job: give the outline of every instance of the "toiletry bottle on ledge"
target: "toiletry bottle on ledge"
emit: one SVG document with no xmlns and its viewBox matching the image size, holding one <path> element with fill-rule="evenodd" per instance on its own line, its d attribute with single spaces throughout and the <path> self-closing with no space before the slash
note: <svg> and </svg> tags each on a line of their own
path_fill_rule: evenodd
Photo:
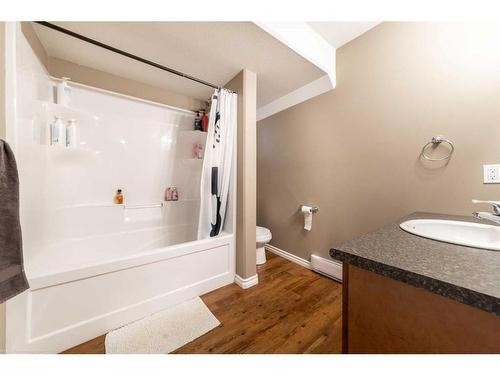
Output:
<svg viewBox="0 0 500 375">
<path fill-rule="evenodd" d="M 172 199 L 172 191 L 170 187 L 168 187 L 165 192 L 164 200 L 167 201 L 171 201 Z"/>
<path fill-rule="evenodd" d="M 202 159 L 203 157 L 203 145 L 200 143 L 195 143 L 193 146 L 193 157 L 196 159 Z"/>
<path fill-rule="evenodd" d="M 114 200 L 115 204 L 123 204 L 124 200 L 123 194 L 122 193 L 122 189 L 118 189 L 115 196 Z"/>
<path fill-rule="evenodd" d="M 208 130 L 208 120 L 209 120 L 207 115 L 206 114 L 204 109 L 201 118 L 201 129 L 203 132 L 207 132 Z"/>
<path fill-rule="evenodd" d="M 202 124 L 199 111 L 198 113 L 197 111 L 196 116 L 196 117 L 194 121 L 194 130 L 198 130 L 201 131 L 202 129 Z"/>
<path fill-rule="evenodd" d="M 71 97 L 72 89 L 67 82 L 71 79 L 67 77 L 62 77 L 62 79 L 57 86 L 57 104 L 59 104 L 66 107 L 70 105 L 70 101 Z"/>
<path fill-rule="evenodd" d="M 77 139 L 77 132 L 78 130 L 76 124 L 77 124 L 77 120 L 76 119 L 72 119 L 68 121 L 68 124 L 66 128 L 66 145 L 67 147 L 76 148 L 78 140 Z"/>
<path fill-rule="evenodd" d="M 176 187 L 172 187 L 172 192 L 172 196 L 171 200 L 174 201 L 178 201 L 179 197 L 177 188 Z"/>
<path fill-rule="evenodd" d="M 50 144 L 53 146 L 65 146 L 66 144 L 66 132 L 64 124 L 62 120 L 62 117 L 58 115 L 55 115 L 54 119 L 50 126 Z"/>
</svg>

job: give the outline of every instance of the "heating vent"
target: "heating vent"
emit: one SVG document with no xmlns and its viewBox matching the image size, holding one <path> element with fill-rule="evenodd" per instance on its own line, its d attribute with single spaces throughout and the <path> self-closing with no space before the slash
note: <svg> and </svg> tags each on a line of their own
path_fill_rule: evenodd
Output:
<svg viewBox="0 0 500 375">
<path fill-rule="evenodd" d="M 316 255 L 311 255 L 311 265 L 313 270 L 328 277 L 332 278 L 336 280 L 342 281 L 342 264 Z"/>
</svg>

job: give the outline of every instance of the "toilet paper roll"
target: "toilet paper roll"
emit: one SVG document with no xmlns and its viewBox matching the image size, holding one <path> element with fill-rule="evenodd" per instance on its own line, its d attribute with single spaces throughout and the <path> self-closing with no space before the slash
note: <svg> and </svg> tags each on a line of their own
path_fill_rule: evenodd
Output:
<svg viewBox="0 0 500 375">
<path fill-rule="evenodd" d="M 301 210 L 304 214 L 304 228 L 305 230 L 310 231 L 312 228 L 312 220 L 313 212 L 312 207 L 308 206 L 303 206 L 302 205 Z"/>
</svg>

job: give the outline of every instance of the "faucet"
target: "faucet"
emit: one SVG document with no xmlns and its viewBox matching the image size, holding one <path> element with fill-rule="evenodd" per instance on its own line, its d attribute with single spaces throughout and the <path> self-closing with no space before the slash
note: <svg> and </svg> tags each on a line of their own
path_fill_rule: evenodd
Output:
<svg viewBox="0 0 500 375">
<path fill-rule="evenodd" d="M 488 204 L 492 205 L 493 209 L 493 213 L 487 212 L 474 212 L 472 215 L 476 218 L 482 220 L 488 220 L 493 222 L 497 224 L 500 224 L 500 202 L 498 201 L 486 201 L 473 199 L 471 203 L 481 203 Z"/>
</svg>

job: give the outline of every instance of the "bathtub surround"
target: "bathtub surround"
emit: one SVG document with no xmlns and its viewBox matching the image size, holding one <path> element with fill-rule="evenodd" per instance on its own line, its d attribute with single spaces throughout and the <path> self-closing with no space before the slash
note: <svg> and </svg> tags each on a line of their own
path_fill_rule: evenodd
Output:
<svg viewBox="0 0 500 375">
<path fill-rule="evenodd" d="M 167 354 L 198 338 L 221 324 L 199 297 L 187 301 L 110 332 L 105 336 L 105 348 L 106 354 Z"/>
<path fill-rule="evenodd" d="M 8 144 L 4 140 L 0 139 L 0 303 L 4 302 L 24 291 L 29 287 L 24 271 L 23 258 L 23 244 L 19 213 L 19 178 L 16 161 L 13 152 Z"/>
<path fill-rule="evenodd" d="M 15 131 L 6 135 L 16 140 L 16 154 L 21 182 L 21 221 L 24 239 L 26 272 L 31 288 L 7 302 L 7 353 L 56 353 L 161 310 L 234 282 L 235 272 L 235 188 L 236 172 L 233 179 L 224 233 L 214 238 L 196 241 L 202 159 L 192 157 L 192 143 L 205 141 L 206 133 L 192 131 L 195 113 L 82 85 L 73 85 L 71 107 L 64 107 L 54 103 L 54 83 L 20 31 L 19 24 L 9 29 L 17 42 L 8 49 L 16 58 L 16 95 L 8 99 L 8 104 L 16 100 Z M 68 119 L 77 118 L 80 132 L 78 148 L 50 147 L 46 126 L 56 113 Z M 173 202 L 162 202 L 166 186 L 178 186 L 180 200 Z M 114 204 L 113 197 L 118 187 L 123 188 L 125 199 L 123 206 Z"/>
<path fill-rule="evenodd" d="M 468 215 L 478 209 L 471 204 L 471 198 L 496 200 L 500 195 L 500 185 L 483 185 L 482 164 L 500 163 L 500 151 L 497 141 L 500 137 L 500 77 L 498 71 L 500 64 L 500 32 L 498 24 L 390 23 L 381 24 L 337 50 L 337 85 L 336 89 L 259 122 L 257 127 L 258 189 L 258 224 L 269 228 L 273 234 L 271 245 L 307 260 L 313 253 L 329 259 L 328 250 L 350 239 L 369 232 L 415 211 L 421 211 Z M 441 134 L 454 142 L 455 151 L 448 164 L 428 163 L 419 159 L 421 148 L 432 136 Z M 304 202 L 320 206 L 311 233 L 303 230 L 303 216 L 298 209 Z"/>
<path fill-rule="evenodd" d="M 237 155 L 237 234 L 236 257 L 236 273 L 241 286 L 250 287 L 258 282 L 256 270 L 256 162 L 256 74 L 250 70 L 244 69 L 228 83 L 224 86 L 238 94 L 238 101 L 237 106 L 238 110 Z"/>
</svg>

